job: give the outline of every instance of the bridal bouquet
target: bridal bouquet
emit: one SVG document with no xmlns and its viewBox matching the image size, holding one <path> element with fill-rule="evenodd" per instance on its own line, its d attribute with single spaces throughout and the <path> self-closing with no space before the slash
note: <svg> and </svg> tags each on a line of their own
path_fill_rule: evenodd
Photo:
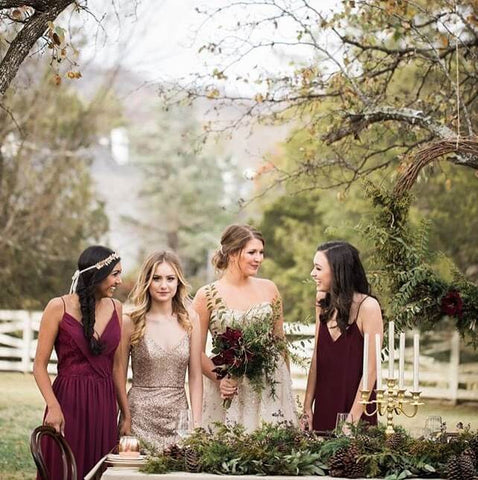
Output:
<svg viewBox="0 0 478 480">
<path fill-rule="evenodd" d="M 237 379 L 247 377 L 256 393 L 261 393 L 267 384 L 272 386 L 272 395 L 275 396 L 275 383 L 274 374 L 280 358 L 287 351 L 286 340 L 273 333 L 273 314 L 269 320 L 265 319 L 238 322 L 226 328 L 225 332 L 214 335 L 212 345 L 212 353 L 215 354 L 211 359 L 215 366 L 214 371 L 219 380 L 227 376 Z M 232 399 L 224 399 L 223 404 L 225 408 L 229 408 Z"/>
</svg>

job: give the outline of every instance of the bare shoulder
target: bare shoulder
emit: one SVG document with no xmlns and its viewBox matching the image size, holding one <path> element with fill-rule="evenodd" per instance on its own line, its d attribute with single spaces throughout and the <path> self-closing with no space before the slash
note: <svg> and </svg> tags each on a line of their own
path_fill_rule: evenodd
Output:
<svg viewBox="0 0 478 480">
<path fill-rule="evenodd" d="M 381 313 L 381 308 L 379 302 L 374 297 L 370 296 L 368 296 L 363 301 L 361 307 L 361 313 L 370 314 L 375 313 Z"/>
<path fill-rule="evenodd" d="M 121 319 L 122 317 L 122 330 L 125 334 L 130 335 L 134 330 L 135 326 L 133 321 L 130 315 L 126 313 L 123 313 Z"/>
<path fill-rule="evenodd" d="M 114 305 L 117 311 L 122 311 L 122 307 L 123 307 L 122 303 L 118 300 L 116 299 L 112 299 L 114 303 Z"/>
<path fill-rule="evenodd" d="M 48 310 L 50 313 L 54 313 L 59 312 L 63 313 L 65 306 L 64 299 L 61 297 L 57 297 L 50 299 L 50 300 L 46 306 L 45 311 Z"/>
<path fill-rule="evenodd" d="M 272 298 L 278 295 L 279 291 L 275 283 L 271 280 L 263 278 L 253 278 L 256 283 L 257 288 L 259 288 L 266 291 L 270 294 Z"/>
<path fill-rule="evenodd" d="M 43 317 L 51 321 L 56 321 L 58 324 L 61 320 L 65 311 L 65 305 L 64 301 L 62 297 L 55 297 L 50 300 L 46 306 L 43 313 Z"/>
</svg>

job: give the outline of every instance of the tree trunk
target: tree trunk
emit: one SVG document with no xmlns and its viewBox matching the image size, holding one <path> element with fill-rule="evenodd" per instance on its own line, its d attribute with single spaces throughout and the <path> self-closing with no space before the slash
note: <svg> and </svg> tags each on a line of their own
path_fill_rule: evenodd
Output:
<svg viewBox="0 0 478 480">
<path fill-rule="evenodd" d="M 20 66 L 27 56 L 33 46 L 41 37 L 46 30 L 50 21 L 54 21 L 65 8 L 74 2 L 74 0 L 62 0 L 52 1 L 23 1 L 21 5 L 27 5 L 38 8 L 32 16 L 28 19 L 23 27 L 11 43 L 8 50 L 0 64 L 0 95 L 4 95 L 17 73 Z M 13 0 L 11 1 L 2 1 L 0 4 L 1 9 L 13 8 L 19 5 L 18 1 Z"/>
</svg>

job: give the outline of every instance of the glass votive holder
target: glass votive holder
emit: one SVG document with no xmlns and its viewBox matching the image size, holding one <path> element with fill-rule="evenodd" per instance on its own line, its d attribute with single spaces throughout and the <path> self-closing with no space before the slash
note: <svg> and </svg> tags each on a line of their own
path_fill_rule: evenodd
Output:
<svg viewBox="0 0 478 480">
<path fill-rule="evenodd" d="M 139 441 L 136 437 L 132 436 L 122 436 L 119 442 L 118 451 L 120 456 L 129 457 L 139 457 L 140 453 L 140 446 Z"/>
</svg>

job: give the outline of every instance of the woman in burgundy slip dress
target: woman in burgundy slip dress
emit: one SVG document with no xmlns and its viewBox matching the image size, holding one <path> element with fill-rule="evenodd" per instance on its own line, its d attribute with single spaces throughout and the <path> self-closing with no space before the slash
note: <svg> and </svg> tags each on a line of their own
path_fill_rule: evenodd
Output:
<svg viewBox="0 0 478 480">
<path fill-rule="evenodd" d="M 304 415 L 301 423 L 303 428 L 319 431 L 332 431 L 336 426 L 337 413 L 348 413 L 347 423 L 357 423 L 360 419 L 376 425 L 377 415 L 365 415 L 363 406 L 359 403 L 361 399 L 364 333 L 373 339 L 377 333 L 383 338 L 383 324 L 380 306 L 375 298 L 370 295 L 370 287 L 360 260 L 358 250 L 347 242 L 327 242 L 319 246 L 314 257 L 314 266 L 311 274 L 317 285 L 316 323 L 315 346 L 308 377 L 304 406 Z M 368 389 L 373 390 L 376 378 L 375 342 L 370 340 L 368 360 Z"/>
<path fill-rule="evenodd" d="M 112 298 L 115 289 L 121 282 L 121 269 L 120 258 L 114 251 L 102 246 L 90 246 L 80 256 L 69 295 L 52 299 L 46 307 L 41 321 L 34 367 L 34 377 L 47 404 L 43 424 L 52 426 L 64 435 L 74 454 L 78 470 L 78 478 L 82 479 L 95 464 L 117 444 L 117 419 L 116 392 L 113 376 L 113 361 L 121 336 L 121 303 Z M 63 480 L 61 459 L 58 449 L 51 439 L 44 437 L 42 448 L 51 480 Z M 58 373 L 52 386 L 47 370 L 53 346 L 58 358 Z"/>
</svg>

